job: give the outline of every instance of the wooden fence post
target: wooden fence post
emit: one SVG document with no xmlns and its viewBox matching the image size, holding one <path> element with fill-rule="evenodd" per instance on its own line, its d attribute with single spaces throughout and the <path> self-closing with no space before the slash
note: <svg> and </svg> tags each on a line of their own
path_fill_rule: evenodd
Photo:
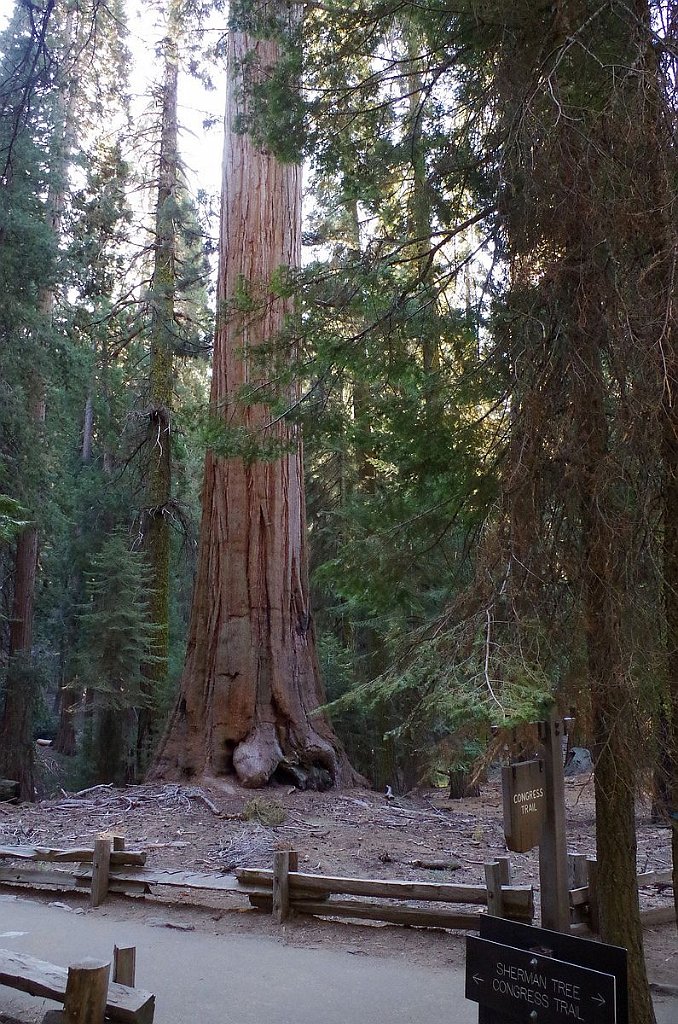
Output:
<svg viewBox="0 0 678 1024">
<path fill-rule="evenodd" d="M 509 857 L 497 857 L 496 862 L 499 866 L 500 872 L 501 885 L 510 885 L 511 883 L 512 871 L 510 859 Z"/>
<path fill-rule="evenodd" d="M 272 912 L 274 920 L 279 924 L 283 923 L 289 916 L 289 885 L 290 851 L 280 850 L 274 852 L 273 875 L 273 887 Z"/>
<path fill-rule="evenodd" d="M 86 959 L 69 967 L 65 997 L 63 1015 L 65 1024 L 103 1024 L 107 1001 L 110 961 Z"/>
<path fill-rule="evenodd" d="M 599 904 L 598 901 L 598 866 L 596 858 L 587 858 L 588 896 L 590 927 L 592 932 L 596 934 L 600 934 Z"/>
<path fill-rule="evenodd" d="M 501 888 L 502 884 L 502 876 L 505 870 L 500 864 L 495 862 L 485 864 L 485 875 L 487 891 L 487 898 L 488 914 L 493 916 L 504 917 L 504 902 Z"/>
<path fill-rule="evenodd" d="M 136 947 L 132 946 L 124 947 L 119 947 L 114 944 L 113 969 L 113 981 L 128 987 L 134 987 L 135 983 L 136 955 Z"/>
<path fill-rule="evenodd" d="M 108 891 L 111 845 L 109 838 L 95 840 L 94 845 L 90 901 L 90 905 L 94 908 L 98 907 L 106 898 Z"/>
<path fill-rule="evenodd" d="M 568 853 L 568 889 L 574 889 L 581 888 L 587 885 L 588 880 L 587 861 L 586 855 L 582 854 Z"/>
<path fill-rule="evenodd" d="M 563 722 L 552 713 L 546 721 L 539 723 L 539 736 L 542 746 L 542 755 L 544 763 L 545 819 L 539 851 L 541 926 L 552 930 L 567 932 L 570 926 L 570 915 L 567 870 L 567 853 L 562 742 L 564 731 Z"/>
</svg>

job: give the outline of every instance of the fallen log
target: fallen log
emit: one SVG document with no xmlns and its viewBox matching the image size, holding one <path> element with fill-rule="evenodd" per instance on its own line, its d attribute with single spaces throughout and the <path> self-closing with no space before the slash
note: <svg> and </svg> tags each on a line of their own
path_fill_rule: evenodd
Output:
<svg viewBox="0 0 678 1024">
<path fill-rule="evenodd" d="M 461 862 L 454 860 L 445 860 L 437 859 L 431 860 L 415 859 L 408 862 L 409 866 L 421 868 L 426 870 L 443 871 L 453 871 L 461 868 Z"/>
</svg>

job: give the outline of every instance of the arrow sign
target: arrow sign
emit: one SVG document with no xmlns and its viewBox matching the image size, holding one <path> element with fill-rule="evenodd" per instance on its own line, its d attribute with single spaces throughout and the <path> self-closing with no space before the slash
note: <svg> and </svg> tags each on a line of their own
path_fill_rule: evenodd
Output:
<svg viewBox="0 0 678 1024">
<path fill-rule="evenodd" d="M 536 953 L 469 936 L 467 940 L 466 998 L 518 1020 L 527 1020 L 538 1024 L 617 1024 L 616 1005 L 616 980 L 614 976 Z"/>
</svg>

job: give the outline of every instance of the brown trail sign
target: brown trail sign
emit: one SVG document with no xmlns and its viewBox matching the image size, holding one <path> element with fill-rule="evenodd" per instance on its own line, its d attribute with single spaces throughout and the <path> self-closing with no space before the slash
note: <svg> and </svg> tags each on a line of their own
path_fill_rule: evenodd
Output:
<svg viewBox="0 0 678 1024">
<path fill-rule="evenodd" d="M 527 852 L 540 844 L 545 816 L 546 804 L 544 765 L 540 759 L 510 764 L 502 768 L 502 780 L 504 831 L 508 849 L 515 852 Z"/>
<path fill-rule="evenodd" d="M 541 751 L 541 759 L 515 763 L 502 769 L 505 838 L 509 849 L 518 852 L 526 852 L 539 845 L 539 861 L 542 926 L 565 932 L 569 930 L 570 922 L 567 869 L 567 850 L 562 742 L 573 719 L 559 719 L 553 710 L 547 721 L 536 723 Z"/>
</svg>

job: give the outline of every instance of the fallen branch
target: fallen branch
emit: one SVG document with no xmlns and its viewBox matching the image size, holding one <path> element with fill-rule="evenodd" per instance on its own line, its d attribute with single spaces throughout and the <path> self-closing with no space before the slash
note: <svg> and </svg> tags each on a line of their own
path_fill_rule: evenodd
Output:
<svg viewBox="0 0 678 1024">
<path fill-rule="evenodd" d="M 433 860 L 415 859 L 409 861 L 408 864 L 413 867 L 417 867 L 429 870 L 438 870 L 442 871 L 451 870 L 456 870 L 461 868 L 461 863 L 453 860 L 445 860 L 437 859 Z"/>
<path fill-rule="evenodd" d="M 102 784 L 79 791 L 73 794 L 74 797 L 81 797 L 95 792 L 101 790 L 111 790 L 113 787 L 113 783 L 108 784 Z"/>
<path fill-rule="evenodd" d="M 216 816 L 221 816 L 221 812 L 217 806 L 199 789 L 197 787 L 193 787 L 186 791 L 188 796 L 201 802 Z"/>
</svg>

